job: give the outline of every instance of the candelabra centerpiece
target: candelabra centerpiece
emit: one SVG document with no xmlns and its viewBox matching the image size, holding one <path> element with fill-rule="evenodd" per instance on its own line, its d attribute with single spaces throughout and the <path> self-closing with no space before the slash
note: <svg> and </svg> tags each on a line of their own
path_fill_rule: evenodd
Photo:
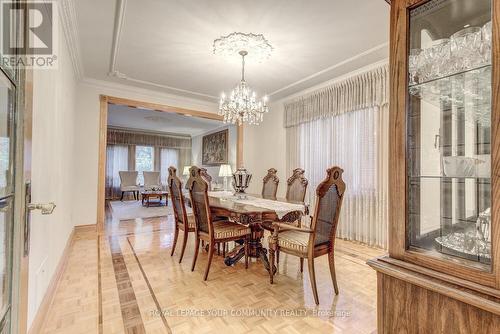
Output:
<svg viewBox="0 0 500 334">
<path fill-rule="evenodd" d="M 250 183 L 252 176 L 252 174 L 248 173 L 246 169 L 244 168 L 238 168 L 236 172 L 234 173 L 233 174 L 233 186 L 237 195 L 244 195 L 245 191 L 248 187 Z"/>
</svg>

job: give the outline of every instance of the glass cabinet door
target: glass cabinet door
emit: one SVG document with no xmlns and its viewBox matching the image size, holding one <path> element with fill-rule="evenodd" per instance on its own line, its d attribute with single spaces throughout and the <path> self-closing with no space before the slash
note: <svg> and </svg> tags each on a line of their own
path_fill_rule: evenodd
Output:
<svg viewBox="0 0 500 334">
<path fill-rule="evenodd" d="M 481 263 L 481 267 L 491 266 L 491 146 L 491 75 L 492 41 L 491 0 L 432 0 L 410 10 L 408 72 L 407 151 L 407 239 L 410 249 L 419 249 L 448 255 L 470 265 Z"/>
</svg>

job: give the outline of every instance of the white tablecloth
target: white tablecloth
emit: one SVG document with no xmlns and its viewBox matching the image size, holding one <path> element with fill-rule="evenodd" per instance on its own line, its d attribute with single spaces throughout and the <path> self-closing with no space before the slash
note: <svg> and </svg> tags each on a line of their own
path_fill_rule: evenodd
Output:
<svg viewBox="0 0 500 334">
<path fill-rule="evenodd" d="M 247 195 L 245 199 L 234 196 L 232 192 L 224 191 L 218 191 L 216 192 L 210 192 L 207 194 L 211 197 L 214 197 L 232 201 L 236 203 L 245 204 L 254 206 L 270 210 L 275 211 L 279 219 L 281 219 L 287 214 L 296 211 L 305 212 L 305 206 L 302 204 L 296 204 L 274 200 L 264 199 L 248 195 Z"/>
</svg>

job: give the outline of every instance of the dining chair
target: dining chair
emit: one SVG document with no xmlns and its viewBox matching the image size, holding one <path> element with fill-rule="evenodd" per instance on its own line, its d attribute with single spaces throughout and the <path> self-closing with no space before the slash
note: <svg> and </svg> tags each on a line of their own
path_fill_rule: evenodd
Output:
<svg viewBox="0 0 500 334">
<path fill-rule="evenodd" d="M 335 238 L 339 215 L 346 186 L 342 178 L 343 169 L 337 167 L 331 167 L 326 171 L 327 175 L 324 181 L 319 184 L 316 190 L 316 202 L 310 228 L 306 228 L 298 227 L 277 222 L 273 223 L 274 232 L 269 238 L 270 264 L 272 268 L 274 264 L 275 252 L 280 251 L 292 255 L 307 259 L 310 278 L 315 303 L 319 304 L 315 274 L 314 261 L 315 258 L 323 255 L 328 254 L 329 265 L 331 277 L 336 295 L 338 292 L 338 287 L 336 279 L 334 259 L 334 252 Z M 270 269 L 270 283 L 273 284 L 273 271 Z"/>
<path fill-rule="evenodd" d="M 299 168 L 293 169 L 292 175 L 287 181 L 287 188 L 286 197 L 287 201 L 290 201 L 304 203 L 306 193 L 308 184 L 308 180 L 304 177 L 305 170 Z"/>
<path fill-rule="evenodd" d="M 274 168 L 270 168 L 267 173 L 267 174 L 263 179 L 263 183 L 262 192 L 261 194 L 263 199 L 269 199 L 276 200 L 276 194 L 278 189 L 279 179 L 276 174 L 277 174 L 277 170 Z"/>
<path fill-rule="evenodd" d="M 200 168 L 200 174 L 203 179 L 207 184 L 208 186 L 208 191 L 212 191 L 212 182 L 213 178 L 212 177 L 208 172 L 206 168 Z"/>
<path fill-rule="evenodd" d="M 119 171 L 121 196 L 120 201 L 123 201 L 123 197 L 125 192 L 133 192 L 134 198 L 136 200 L 138 200 L 139 196 L 140 186 L 139 186 L 137 181 L 138 173 L 137 171 Z"/>
<path fill-rule="evenodd" d="M 193 215 L 187 215 L 184 200 L 184 196 L 182 192 L 182 181 L 177 177 L 176 173 L 177 169 L 172 166 L 168 168 L 168 186 L 174 213 L 175 231 L 171 254 L 173 256 L 176 247 L 179 231 L 183 230 L 183 241 L 181 249 L 181 254 L 178 262 L 181 263 L 184 254 L 189 233 L 195 233 L 195 219 Z"/>
<path fill-rule="evenodd" d="M 301 203 L 305 205 L 305 197 L 308 185 L 308 181 L 304 175 L 306 171 L 300 168 L 297 168 L 293 170 L 291 177 L 289 177 L 287 181 L 287 185 L 286 200 L 292 202 Z M 268 222 L 264 221 L 261 226 L 265 229 L 272 232 L 273 231 L 272 222 Z M 295 224 L 299 227 L 301 227 L 301 219 L 296 221 L 288 224 Z M 307 205 L 303 214 L 307 215 L 309 214 Z M 277 262 L 279 265 L 279 251 L 276 255 Z M 301 269 L 303 266 L 303 260 L 301 260 Z"/>
<path fill-rule="evenodd" d="M 160 177 L 160 172 L 152 171 L 143 171 L 144 185 L 144 190 L 161 189 L 162 187 Z"/>
<path fill-rule="evenodd" d="M 205 282 L 208 277 L 209 271 L 215 248 L 216 243 L 222 243 L 244 239 L 245 261 L 245 268 L 248 268 L 248 242 L 251 232 L 249 227 L 238 223 L 227 220 L 214 220 L 210 211 L 208 195 L 208 185 L 201 175 L 201 169 L 193 165 L 190 170 L 190 177 L 188 181 L 188 185 L 193 211 L 195 218 L 195 251 L 191 270 L 194 271 L 199 250 L 200 240 L 204 241 L 208 243 L 208 258 L 204 278 Z"/>
</svg>

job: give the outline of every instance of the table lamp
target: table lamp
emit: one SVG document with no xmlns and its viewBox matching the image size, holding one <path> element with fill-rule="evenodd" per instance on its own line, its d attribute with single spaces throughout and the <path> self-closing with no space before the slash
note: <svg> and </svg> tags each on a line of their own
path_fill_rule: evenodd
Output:
<svg viewBox="0 0 500 334">
<path fill-rule="evenodd" d="M 189 166 L 184 166 L 183 173 L 182 175 L 185 177 L 185 183 L 187 183 L 187 181 L 189 177 L 188 177 L 190 173 L 190 170 L 191 166 L 187 165 Z"/>
<path fill-rule="evenodd" d="M 232 176 L 232 172 L 231 167 L 229 164 L 224 164 L 220 166 L 219 173 L 219 177 L 223 177 L 224 179 L 224 190 L 227 191 L 227 177 L 231 177 Z"/>
</svg>

